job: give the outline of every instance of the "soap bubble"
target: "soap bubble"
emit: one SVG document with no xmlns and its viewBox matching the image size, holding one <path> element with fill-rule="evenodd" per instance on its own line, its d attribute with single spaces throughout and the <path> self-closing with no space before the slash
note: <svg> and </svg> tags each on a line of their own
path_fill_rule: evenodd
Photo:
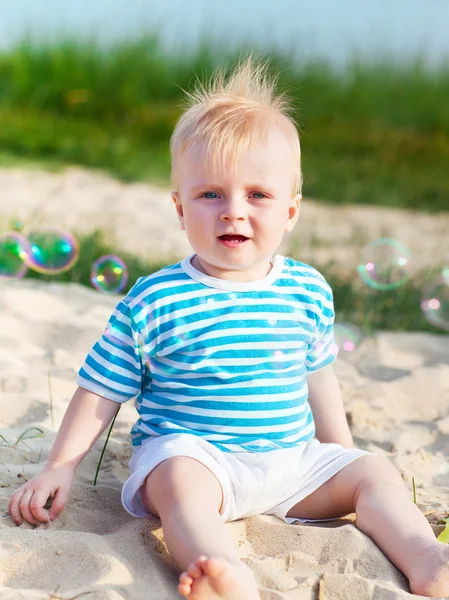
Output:
<svg viewBox="0 0 449 600">
<path fill-rule="evenodd" d="M 72 268 L 77 261 L 79 256 L 79 245 L 76 239 L 69 232 L 57 229 L 42 229 L 31 231 L 27 236 L 31 248 L 31 252 L 26 259 L 28 266 L 32 269 L 43 274 L 56 274 L 64 272 Z"/>
<path fill-rule="evenodd" d="M 11 231 L 0 236 L 0 277 L 5 278 L 20 278 L 24 276 L 28 269 L 25 259 L 28 257 L 31 251 L 29 244 L 26 238 L 16 231 Z"/>
<path fill-rule="evenodd" d="M 445 267 L 430 280 L 425 287 L 422 294 L 421 304 L 421 308 L 427 321 L 436 327 L 449 331 L 449 267 Z"/>
<path fill-rule="evenodd" d="M 371 288 L 384 291 L 398 288 L 408 280 L 410 276 L 410 253 L 406 246 L 400 242 L 391 238 L 381 238 L 368 244 L 362 251 L 362 259 L 361 263 L 358 267 L 358 271 L 363 281 Z"/>
<path fill-rule="evenodd" d="M 334 323 L 334 336 L 337 347 L 340 352 L 351 352 L 355 350 L 362 338 L 362 334 L 360 328 L 355 325 L 347 323 Z"/>
<path fill-rule="evenodd" d="M 128 279 L 128 272 L 127 267 L 123 260 L 114 255 L 105 255 L 96 260 L 92 267 L 91 271 L 90 280 L 93 286 L 99 291 L 106 293 L 116 293 L 121 291 L 126 286 Z"/>
</svg>

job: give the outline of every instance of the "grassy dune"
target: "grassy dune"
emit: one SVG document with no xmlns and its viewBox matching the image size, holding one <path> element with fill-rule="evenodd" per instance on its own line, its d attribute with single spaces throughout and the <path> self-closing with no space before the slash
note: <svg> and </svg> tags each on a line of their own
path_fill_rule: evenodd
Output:
<svg viewBox="0 0 449 600">
<path fill-rule="evenodd" d="M 182 88 L 190 89 L 196 76 L 206 77 L 217 64 L 231 63 L 252 49 L 243 47 L 225 56 L 210 40 L 205 40 L 195 53 L 184 57 L 166 56 L 161 52 L 157 34 L 149 34 L 143 38 L 101 49 L 94 43 L 65 40 L 47 46 L 25 40 L 0 55 L 0 164 L 57 169 L 69 163 L 104 169 L 123 180 L 148 180 L 161 185 L 169 185 L 169 138 L 181 110 Z M 449 210 L 449 66 L 431 70 L 421 59 L 402 67 L 392 60 L 371 64 L 350 63 L 341 73 L 325 62 L 302 62 L 290 56 L 269 52 L 273 69 L 280 72 L 279 84 L 293 96 L 302 144 L 306 195 L 334 203 L 361 203 L 412 208 L 432 212 Z M 425 273 L 392 292 L 378 292 L 360 284 L 357 274 L 347 280 L 329 265 L 317 265 L 333 287 L 338 318 L 363 326 L 365 330 L 388 329 L 437 331 L 423 317 L 419 304 Z M 91 265 L 102 254 L 116 253 L 128 263 L 130 285 L 141 275 L 157 271 L 162 265 L 146 264 L 111 247 L 98 232 L 80 239 L 82 251 L 78 263 L 71 271 L 49 279 L 76 281 L 88 285 Z M 29 277 L 46 278 L 29 270 Z"/>
<path fill-rule="evenodd" d="M 71 163 L 106 169 L 122 180 L 148 179 L 166 186 L 169 181 L 169 139 L 175 122 L 180 114 L 181 88 L 189 89 L 196 75 L 207 76 L 218 63 L 230 63 L 251 49 L 245 47 L 225 55 L 206 39 L 194 54 L 183 57 L 162 54 L 156 33 L 101 49 L 93 42 L 66 40 L 47 45 L 24 41 L 0 55 L 0 163 L 47 164 L 52 168 Z M 362 203 L 416 208 L 425 211 L 449 210 L 449 67 L 431 70 L 420 59 L 404 67 L 392 61 L 368 65 L 352 62 L 340 73 L 325 62 L 302 62 L 289 56 L 269 52 L 273 68 L 281 70 L 280 85 L 287 88 L 294 100 L 303 148 L 303 166 L 305 177 L 305 194 L 334 203 Z"/>
</svg>

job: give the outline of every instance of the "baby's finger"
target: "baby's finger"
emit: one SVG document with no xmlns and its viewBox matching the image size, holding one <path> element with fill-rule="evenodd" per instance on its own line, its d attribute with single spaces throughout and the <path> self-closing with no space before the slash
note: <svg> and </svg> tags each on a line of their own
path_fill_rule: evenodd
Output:
<svg viewBox="0 0 449 600">
<path fill-rule="evenodd" d="M 49 517 L 51 520 L 55 520 L 63 510 L 67 502 L 68 497 L 70 488 L 66 487 L 61 487 L 57 489 L 50 509 L 49 510 Z"/>
<path fill-rule="evenodd" d="M 24 494 L 25 490 L 24 488 L 20 488 L 14 492 L 14 493 L 11 497 L 8 504 L 8 511 L 12 517 L 14 521 L 18 526 L 22 524 L 23 520 L 20 512 L 19 503 L 23 494 Z"/>
<path fill-rule="evenodd" d="M 39 524 L 33 516 L 30 509 L 30 504 L 32 500 L 34 494 L 34 490 L 26 490 L 21 499 L 19 505 L 20 511 L 25 521 L 31 524 L 35 525 Z"/>
<path fill-rule="evenodd" d="M 35 491 L 29 506 L 33 517 L 39 522 L 48 523 L 50 520 L 48 512 L 44 507 L 50 495 L 49 491 L 44 489 L 40 489 Z"/>
</svg>

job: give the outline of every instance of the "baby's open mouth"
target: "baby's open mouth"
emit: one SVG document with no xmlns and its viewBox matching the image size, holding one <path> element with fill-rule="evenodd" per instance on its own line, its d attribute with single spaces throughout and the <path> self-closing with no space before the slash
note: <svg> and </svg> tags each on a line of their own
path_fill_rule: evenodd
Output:
<svg viewBox="0 0 449 600">
<path fill-rule="evenodd" d="M 220 239 L 228 241 L 244 241 L 250 238 L 248 238 L 242 235 L 237 235 L 228 234 L 220 236 L 219 235 L 219 239 Z"/>
</svg>

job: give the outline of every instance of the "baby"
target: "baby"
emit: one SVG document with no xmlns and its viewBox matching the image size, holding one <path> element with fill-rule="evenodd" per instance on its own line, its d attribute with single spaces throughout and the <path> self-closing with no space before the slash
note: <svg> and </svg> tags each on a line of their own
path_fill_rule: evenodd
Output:
<svg viewBox="0 0 449 600">
<path fill-rule="evenodd" d="M 412 593 L 434 597 L 449 595 L 449 546 L 439 543 L 396 469 L 384 458 L 354 447 L 333 365 L 337 353 L 333 333 L 334 313 L 332 291 L 323 276 L 311 266 L 275 253 L 286 231 L 292 231 L 298 219 L 302 184 L 299 138 L 288 99 L 275 93 L 276 82 L 268 76 L 268 65 L 248 57 L 228 76 L 218 69 L 209 87 L 197 86 L 177 124 L 171 140 L 173 199 L 181 226 L 195 252 L 179 262 L 138 280 L 114 311 L 101 338 L 94 344 L 78 374 L 78 387 L 68 407 L 44 469 L 12 494 L 8 508 L 17 526 L 26 521 L 35 525 L 56 519 L 66 504 L 76 468 L 116 414 L 120 404 L 134 397 L 139 418 L 131 430 L 133 451 L 129 476 L 122 489 L 122 505 L 132 516 L 160 518 L 171 557 L 181 572 L 177 591 L 191 600 L 255 600 L 260 598 L 255 576 L 240 558 L 225 523 L 252 515 L 274 515 L 286 522 L 337 518 L 355 511 L 357 527 L 372 539 L 409 580 Z M 43 508 L 50 497 L 51 509 Z"/>
</svg>

